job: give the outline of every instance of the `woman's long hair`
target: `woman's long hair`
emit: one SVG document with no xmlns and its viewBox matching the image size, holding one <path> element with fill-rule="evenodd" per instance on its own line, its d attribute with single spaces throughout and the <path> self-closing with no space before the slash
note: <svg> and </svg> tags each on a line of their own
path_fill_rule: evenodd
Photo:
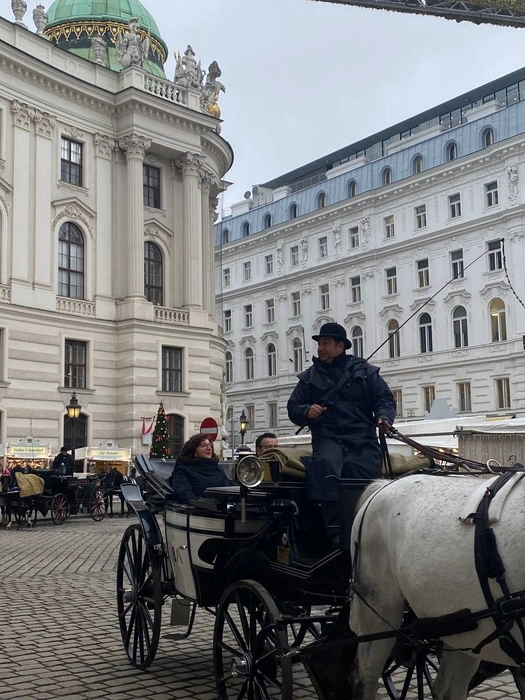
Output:
<svg viewBox="0 0 525 700">
<path fill-rule="evenodd" d="M 196 458 L 195 452 L 200 443 L 205 440 L 209 440 L 208 436 L 204 434 L 199 433 L 194 435 L 185 443 L 183 447 L 178 462 L 190 462 Z M 213 442 L 209 441 L 212 447 L 212 459 L 217 460 L 216 455 L 215 457 Z"/>
</svg>

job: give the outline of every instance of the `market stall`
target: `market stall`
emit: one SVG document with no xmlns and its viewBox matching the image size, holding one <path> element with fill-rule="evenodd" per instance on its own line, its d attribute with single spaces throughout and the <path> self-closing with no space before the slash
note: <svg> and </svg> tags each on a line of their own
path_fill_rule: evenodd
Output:
<svg viewBox="0 0 525 700">
<path fill-rule="evenodd" d="M 122 448 L 116 443 L 110 441 L 95 447 L 87 447 L 75 450 L 75 458 L 78 466 L 79 461 L 83 463 L 83 474 L 107 472 L 112 468 L 116 468 L 122 475 L 127 476 L 132 465 L 131 456 L 131 448 Z"/>
<path fill-rule="evenodd" d="M 39 440 L 31 437 L 27 437 L 16 443 L 7 443 L 0 445 L 0 458 L 3 469 L 11 470 L 15 467 L 29 467 L 33 469 L 49 469 L 52 465 L 52 453 L 50 444 L 40 444 Z"/>
</svg>

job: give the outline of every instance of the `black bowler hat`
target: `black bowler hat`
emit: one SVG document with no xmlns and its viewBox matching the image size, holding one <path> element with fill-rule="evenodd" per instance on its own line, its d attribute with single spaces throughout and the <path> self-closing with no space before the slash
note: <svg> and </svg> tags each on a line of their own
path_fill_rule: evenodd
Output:
<svg viewBox="0 0 525 700">
<path fill-rule="evenodd" d="M 321 327 L 318 335 L 312 336 L 312 339 L 317 342 L 322 338 L 331 338 L 339 342 L 340 341 L 344 342 L 345 349 L 351 349 L 352 344 L 347 337 L 346 329 L 338 323 L 326 323 Z"/>
</svg>

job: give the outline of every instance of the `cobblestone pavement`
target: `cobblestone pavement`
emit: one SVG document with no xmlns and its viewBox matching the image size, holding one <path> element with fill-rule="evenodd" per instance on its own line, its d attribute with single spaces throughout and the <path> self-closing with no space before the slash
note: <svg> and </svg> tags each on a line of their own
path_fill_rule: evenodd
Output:
<svg viewBox="0 0 525 700">
<path fill-rule="evenodd" d="M 115 596 L 115 567 L 120 539 L 125 529 L 133 520 L 116 518 L 97 523 L 85 518 L 72 518 L 60 528 L 46 521 L 33 530 L 0 530 L 0 700 L 131 700 L 138 698 L 161 700 L 192 698 L 207 700 L 216 700 L 211 647 L 213 623 L 209 613 L 198 613 L 196 628 L 189 640 L 178 642 L 164 636 L 161 640 L 156 660 L 147 672 L 134 670 L 126 661 L 117 624 Z M 486 700 L 519 699 L 509 674 L 481 685 L 472 696 Z M 295 698 L 307 700 L 316 697 L 305 674 L 298 671 Z M 174 630 L 166 626 L 163 635 Z"/>
</svg>

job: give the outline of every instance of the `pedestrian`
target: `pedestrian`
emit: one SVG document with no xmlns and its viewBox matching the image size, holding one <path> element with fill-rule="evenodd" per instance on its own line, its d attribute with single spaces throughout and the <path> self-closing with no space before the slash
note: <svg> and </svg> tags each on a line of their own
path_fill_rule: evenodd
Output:
<svg viewBox="0 0 525 700">
<path fill-rule="evenodd" d="M 178 503 L 188 503 L 201 497 L 207 488 L 225 486 L 234 484 L 226 475 L 223 469 L 219 464 L 214 452 L 213 444 L 205 434 L 195 434 L 184 445 L 180 456 L 177 460 L 171 478 L 171 485 L 175 493 L 175 498 Z"/>
<path fill-rule="evenodd" d="M 313 338 L 318 343 L 318 357 L 314 357 L 312 366 L 297 376 L 299 381 L 288 402 L 288 416 L 293 423 L 311 428 L 313 457 L 305 468 L 308 498 L 322 502 L 325 528 L 333 548 L 338 547 L 339 519 L 339 493 L 334 480 L 325 478 L 331 475 L 347 479 L 379 479 L 381 472 L 381 452 L 376 431 L 376 426 L 388 433 L 394 421 L 396 406 L 394 397 L 386 382 L 380 377 L 378 368 L 361 359 L 345 352 L 351 348 L 345 328 L 338 323 L 325 323 Z"/>
<path fill-rule="evenodd" d="M 276 435 L 270 432 L 266 432 L 257 437 L 255 444 L 256 452 L 256 456 L 258 457 L 263 454 L 267 450 L 273 448 L 278 447 L 278 441 Z"/>
<path fill-rule="evenodd" d="M 66 475 L 70 476 L 74 474 L 75 468 L 75 463 L 72 456 L 68 452 L 66 447 L 62 446 L 59 452 L 54 459 L 53 464 L 53 469 L 59 470 Z"/>
</svg>

